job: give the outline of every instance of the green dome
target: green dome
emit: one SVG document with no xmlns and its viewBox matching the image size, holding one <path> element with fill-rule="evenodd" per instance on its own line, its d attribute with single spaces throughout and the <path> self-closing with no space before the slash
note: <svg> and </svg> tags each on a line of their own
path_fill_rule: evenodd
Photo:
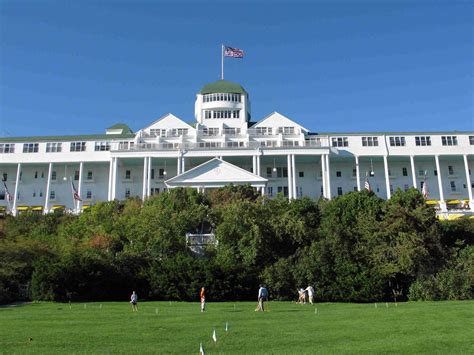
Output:
<svg viewBox="0 0 474 355">
<path fill-rule="evenodd" d="M 224 80 L 218 80 L 218 81 L 211 83 L 207 84 L 200 90 L 199 94 L 205 95 L 203 94 L 220 93 L 230 93 L 247 94 L 247 93 L 243 87 L 239 84 L 231 82 Z"/>
</svg>

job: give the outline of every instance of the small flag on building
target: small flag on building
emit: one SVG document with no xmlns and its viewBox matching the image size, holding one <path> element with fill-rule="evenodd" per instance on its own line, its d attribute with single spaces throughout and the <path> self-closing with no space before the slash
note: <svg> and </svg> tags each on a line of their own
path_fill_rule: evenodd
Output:
<svg viewBox="0 0 474 355">
<path fill-rule="evenodd" d="M 240 59 L 244 57 L 244 52 L 243 50 L 227 46 L 224 46 L 224 56 L 228 57 L 239 58 L 241 58 Z"/>
<path fill-rule="evenodd" d="M 77 201 L 82 201 L 82 200 L 71 178 L 71 186 L 73 197 L 74 200 Z"/>
<path fill-rule="evenodd" d="M 214 329 L 213 331 L 212 338 L 214 342 L 217 342 L 216 330 Z"/>
<path fill-rule="evenodd" d="M 201 342 L 200 345 L 199 355 L 205 355 L 205 353 Z"/>
<path fill-rule="evenodd" d="M 368 173 L 366 173 L 366 177 L 364 185 L 364 188 L 369 192 L 373 191 L 371 189 L 370 183 L 368 179 Z"/>
<path fill-rule="evenodd" d="M 10 193 L 8 189 L 5 181 L 3 181 L 4 187 L 5 196 L 5 200 L 10 201 L 14 200 L 13 199 L 13 197 Z"/>
<path fill-rule="evenodd" d="M 422 189 L 422 193 L 424 198 L 427 199 L 429 194 L 427 182 L 427 178 L 426 171 L 425 171 L 423 183 Z"/>
</svg>

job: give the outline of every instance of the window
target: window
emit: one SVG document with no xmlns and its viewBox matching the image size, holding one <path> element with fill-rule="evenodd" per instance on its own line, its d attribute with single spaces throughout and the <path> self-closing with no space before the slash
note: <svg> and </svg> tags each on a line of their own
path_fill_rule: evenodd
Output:
<svg viewBox="0 0 474 355">
<path fill-rule="evenodd" d="M 441 137 L 442 141 L 442 145 L 445 146 L 457 146 L 457 136 L 443 136 Z"/>
<path fill-rule="evenodd" d="M 450 181 L 450 183 L 451 191 L 454 192 L 456 191 L 456 186 L 455 181 Z"/>
<path fill-rule="evenodd" d="M 232 141 L 230 142 L 226 142 L 226 147 L 233 148 L 244 147 L 244 142 L 242 141 Z"/>
<path fill-rule="evenodd" d="M 296 187 L 297 193 L 297 197 L 299 198 L 303 197 L 303 191 L 301 186 L 297 187 L 299 186 Z"/>
<path fill-rule="evenodd" d="M 270 127 L 257 127 L 256 130 L 256 134 L 259 135 L 263 136 L 272 135 L 272 128 Z"/>
<path fill-rule="evenodd" d="M 155 179 L 155 169 L 151 169 L 151 178 L 152 180 Z"/>
<path fill-rule="evenodd" d="M 55 192 L 56 191 L 52 190 L 50 191 L 50 195 L 49 199 L 51 200 L 55 200 L 56 197 Z"/>
<path fill-rule="evenodd" d="M 165 171 L 165 169 L 164 168 L 160 168 L 159 171 L 159 179 L 164 179 L 166 174 Z"/>
<path fill-rule="evenodd" d="M 450 175 L 454 175 L 454 171 L 453 166 L 448 166 L 448 174 Z"/>
<path fill-rule="evenodd" d="M 62 143 L 47 143 L 46 146 L 46 152 L 61 152 L 62 150 Z"/>
<path fill-rule="evenodd" d="M 129 198 L 130 196 L 130 192 L 131 194 L 130 188 L 125 188 L 125 198 Z"/>
<path fill-rule="evenodd" d="M 277 170 L 277 177 L 280 178 L 287 178 L 288 176 L 288 172 L 287 168 L 278 167 Z"/>
<path fill-rule="evenodd" d="M 470 145 L 474 145 L 474 136 L 469 136 L 469 141 Z"/>
<path fill-rule="evenodd" d="M 342 187 L 337 187 L 337 192 L 338 196 L 342 196 L 343 194 Z"/>
<path fill-rule="evenodd" d="M 209 112 L 212 112 L 212 117 L 209 118 L 219 119 L 234 118 L 239 118 L 237 117 L 233 117 L 233 113 L 236 113 L 238 116 L 238 110 L 233 111 L 229 110 L 216 110 L 212 111 Z"/>
<path fill-rule="evenodd" d="M 389 140 L 390 146 L 405 146 L 406 144 L 405 137 L 402 137 L 397 136 L 393 137 L 389 137 Z"/>
<path fill-rule="evenodd" d="M 86 195 L 86 199 L 92 199 L 92 190 L 87 190 Z"/>
<path fill-rule="evenodd" d="M 172 129 L 171 132 L 172 136 L 176 137 L 179 136 L 183 136 L 188 134 L 188 129 L 186 128 L 180 128 L 176 129 Z"/>
<path fill-rule="evenodd" d="M 286 198 L 288 195 L 288 186 L 278 186 L 277 191 L 278 189 L 278 193 L 283 193 L 283 194 Z"/>
<path fill-rule="evenodd" d="M 378 146 L 378 138 L 376 137 L 362 137 L 362 145 L 366 147 L 369 146 Z"/>
<path fill-rule="evenodd" d="M 341 177 L 342 175 L 341 171 L 336 171 L 336 177 Z"/>
<path fill-rule="evenodd" d="M 332 137 L 332 146 L 335 147 L 348 147 L 348 138 L 346 137 Z"/>
<path fill-rule="evenodd" d="M 357 186 L 354 186 L 353 189 L 354 192 L 357 192 L 358 190 Z"/>
<path fill-rule="evenodd" d="M 23 146 L 23 153 L 34 153 L 38 152 L 39 146 L 39 144 L 37 143 L 24 143 Z"/>
<path fill-rule="evenodd" d="M 86 149 L 86 142 L 71 142 L 70 145 L 70 152 L 76 152 L 85 151 Z"/>
<path fill-rule="evenodd" d="M 438 175 L 437 170 L 434 170 L 434 176 L 437 176 Z"/>
<path fill-rule="evenodd" d="M 126 170 L 125 173 L 125 178 L 126 180 L 130 180 L 131 178 L 131 172 L 130 170 Z"/>
<path fill-rule="evenodd" d="M 240 118 L 240 110 L 234 110 L 232 111 L 233 113 L 233 118 Z"/>
<path fill-rule="evenodd" d="M 269 140 L 264 140 L 266 141 L 261 141 L 260 144 L 262 147 L 277 147 L 278 143 L 277 141 Z"/>
<path fill-rule="evenodd" d="M 287 135 L 291 135 L 295 134 L 295 130 L 294 127 L 278 127 L 278 133 L 280 134 Z"/>
<path fill-rule="evenodd" d="M 35 179 L 39 178 L 38 177 L 38 171 L 35 171 L 34 176 Z"/>
<path fill-rule="evenodd" d="M 415 142 L 416 146 L 431 146 L 431 137 L 429 136 L 415 136 Z"/>
<path fill-rule="evenodd" d="M 95 142 L 95 151 L 110 151 L 110 142 Z"/>
<path fill-rule="evenodd" d="M 409 190 L 409 185 L 408 184 L 404 184 L 404 190 L 405 192 Z"/>
<path fill-rule="evenodd" d="M 284 147 L 288 147 L 299 146 L 299 142 L 298 141 L 288 140 L 283 140 L 282 145 Z"/>
<path fill-rule="evenodd" d="M 404 176 L 408 176 L 407 172 L 407 168 L 405 167 L 403 167 L 402 170 L 402 175 Z"/>
<path fill-rule="evenodd" d="M 224 132 L 223 133 L 227 135 L 237 135 L 241 133 L 241 129 L 239 128 L 224 128 Z"/>
<path fill-rule="evenodd" d="M 202 130 L 203 136 L 218 136 L 219 134 L 219 128 L 203 128 L 203 132 Z"/>
<path fill-rule="evenodd" d="M 77 181 L 79 180 L 79 170 L 75 170 L 74 175 L 74 180 Z"/>
<path fill-rule="evenodd" d="M 357 175 L 357 169 L 355 168 L 353 168 L 352 173 L 352 177 L 356 177 Z"/>
<path fill-rule="evenodd" d="M 390 193 L 393 194 L 393 186 L 391 183 L 389 187 L 390 189 Z"/>
<path fill-rule="evenodd" d="M 14 153 L 14 149 L 15 145 L 11 143 L 4 143 L 0 144 L 0 153 Z"/>
<path fill-rule="evenodd" d="M 56 171 L 52 171 L 51 174 L 51 180 L 55 181 L 56 179 L 57 181 L 57 173 Z"/>
<path fill-rule="evenodd" d="M 119 150 L 126 150 L 133 149 L 134 145 L 134 142 L 125 141 L 121 141 L 120 143 L 119 141 Z"/>
<path fill-rule="evenodd" d="M 166 136 L 166 129 L 150 129 L 150 136 L 155 137 L 159 137 L 157 136 L 164 137 Z"/>
<path fill-rule="evenodd" d="M 267 195 L 270 197 L 274 196 L 273 195 L 273 187 L 267 187 Z"/>
<path fill-rule="evenodd" d="M 7 173 L 3 173 L 2 181 L 6 182 L 8 177 L 8 174 Z"/>
<path fill-rule="evenodd" d="M 272 176 L 272 169 L 271 167 L 267 167 L 266 172 L 266 176 L 269 178 L 273 177 Z"/>
<path fill-rule="evenodd" d="M 88 171 L 87 173 L 87 177 L 86 180 L 93 180 L 93 173 L 92 171 Z"/>
<path fill-rule="evenodd" d="M 302 178 L 304 177 L 304 171 L 299 171 L 299 177 Z"/>
</svg>

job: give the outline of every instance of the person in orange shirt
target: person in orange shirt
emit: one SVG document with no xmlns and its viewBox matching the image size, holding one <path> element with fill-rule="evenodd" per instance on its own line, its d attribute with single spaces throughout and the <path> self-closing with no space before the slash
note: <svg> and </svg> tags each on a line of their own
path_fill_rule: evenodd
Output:
<svg viewBox="0 0 474 355">
<path fill-rule="evenodd" d="M 205 310 L 205 289 L 206 288 L 202 287 L 200 292 L 201 308 L 201 312 L 204 312 Z"/>
</svg>

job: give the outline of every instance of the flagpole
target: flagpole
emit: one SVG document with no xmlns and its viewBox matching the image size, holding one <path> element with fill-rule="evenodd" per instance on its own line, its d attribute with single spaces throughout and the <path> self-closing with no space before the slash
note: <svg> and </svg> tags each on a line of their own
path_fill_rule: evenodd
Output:
<svg viewBox="0 0 474 355">
<path fill-rule="evenodd" d="M 221 44 L 221 80 L 224 80 L 224 46 L 225 45 Z"/>
</svg>

